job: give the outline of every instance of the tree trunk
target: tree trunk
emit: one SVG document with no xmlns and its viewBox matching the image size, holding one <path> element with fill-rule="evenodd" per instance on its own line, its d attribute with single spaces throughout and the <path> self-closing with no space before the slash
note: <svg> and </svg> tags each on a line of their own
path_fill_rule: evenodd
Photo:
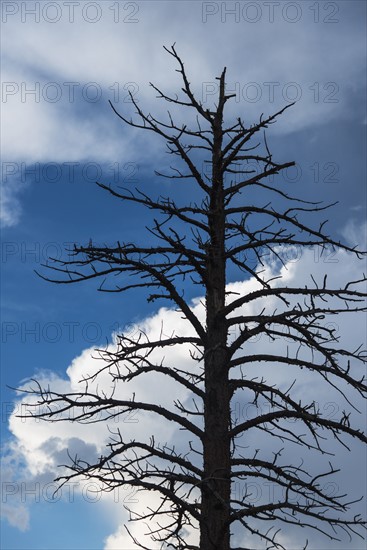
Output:
<svg viewBox="0 0 367 550">
<path fill-rule="evenodd" d="M 226 277 L 225 260 L 225 225 L 223 187 L 223 181 L 221 168 L 222 116 L 219 110 L 214 132 L 214 141 L 212 163 L 212 187 L 208 217 L 210 233 L 210 243 L 207 253 L 208 284 L 206 293 L 207 335 L 208 340 L 204 363 L 205 369 L 205 396 L 204 411 L 205 433 L 203 445 L 204 461 L 204 478 L 202 486 L 202 517 L 200 543 L 200 550 L 230 550 L 229 518 L 230 512 L 230 439 L 229 435 L 230 423 L 230 399 L 228 379 L 227 328 L 224 319 L 218 315 L 224 306 Z"/>
<path fill-rule="evenodd" d="M 230 454 L 229 419 L 230 410 L 229 406 L 228 373 L 226 366 L 226 352 L 221 346 L 209 353 L 205 367 L 206 400 L 204 413 L 205 423 L 204 456 L 204 480 L 202 488 L 202 522 L 201 527 L 200 550 L 230 550 L 229 523 L 230 483 Z"/>
</svg>

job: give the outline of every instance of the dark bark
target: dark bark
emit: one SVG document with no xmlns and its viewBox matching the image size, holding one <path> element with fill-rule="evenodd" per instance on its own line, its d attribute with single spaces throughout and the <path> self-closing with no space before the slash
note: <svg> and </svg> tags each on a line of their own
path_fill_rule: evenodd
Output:
<svg viewBox="0 0 367 550">
<path fill-rule="evenodd" d="M 206 289 L 207 329 L 207 344 L 204 361 L 205 381 L 204 417 L 205 426 L 203 441 L 204 475 L 202 488 L 200 550 L 230 550 L 230 535 L 229 531 L 230 519 L 231 466 L 230 453 L 230 396 L 228 380 L 229 374 L 227 343 L 227 328 L 220 317 L 225 304 L 225 288 L 226 282 L 225 263 L 225 215 L 222 160 L 221 161 L 223 133 L 222 126 L 223 121 L 222 114 L 225 100 L 224 87 L 225 70 L 220 77 L 220 92 L 218 109 L 213 124 L 212 185 L 208 218 L 210 240 L 207 259 L 207 274 L 208 284 Z"/>
</svg>

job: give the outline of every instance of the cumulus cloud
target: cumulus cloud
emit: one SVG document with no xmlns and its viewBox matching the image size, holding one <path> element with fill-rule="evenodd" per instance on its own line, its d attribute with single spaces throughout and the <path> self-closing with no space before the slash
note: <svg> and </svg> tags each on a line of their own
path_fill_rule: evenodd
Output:
<svg viewBox="0 0 367 550">
<path fill-rule="evenodd" d="M 9 480 L 23 479 L 25 467 L 30 480 L 49 483 L 56 474 L 57 465 L 67 463 L 67 448 L 71 455 L 92 461 L 102 454 L 110 436 L 105 422 L 90 425 L 67 422 L 45 423 L 35 419 L 19 419 L 16 414 L 30 409 L 32 398 L 20 396 L 9 424 L 13 436 L 7 457 Z M 319 283 L 328 272 L 330 287 L 338 287 L 347 281 L 359 278 L 362 270 L 360 262 L 349 254 L 340 252 L 333 258 L 315 256 L 315 251 L 309 250 L 289 261 L 283 267 L 274 259 L 269 258 L 266 275 L 283 275 L 273 284 L 311 285 L 310 272 Z M 296 373 L 288 366 L 279 364 L 265 367 L 249 364 L 248 369 L 249 376 L 263 376 L 269 382 L 284 388 L 295 380 L 294 398 L 307 402 L 316 401 L 325 414 L 339 419 L 342 411 L 347 405 L 337 393 L 319 383 L 318 378 L 298 369 Z M 170 378 L 157 374 L 146 374 L 136 379 L 116 387 L 115 398 L 127 399 L 135 392 L 135 400 L 160 404 L 174 411 L 174 399 L 188 405 L 191 398 L 189 391 L 173 382 Z M 185 432 L 179 431 L 172 422 L 167 422 L 156 415 L 140 413 L 126 417 L 122 425 L 120 418 L 118 426 L 122 432 L 125 440 L 133 439 L 147 441 L 153 434 L 161 444 L 174 445 L 181 451 L 188 448 Z M 129 518 L 124 505 L 140 513 L 155 503 L 152 494 L 129 492 L 124 490 L 117 498 L 110 494 L 104 497 L 104 505 L 116 522 L 116 530 L 105 540 L 105 550 L 112 550 L 131 547 L 131 542 L 123 525 Z M 89 347 L 71 362 L 63 379 L 48 371 L 36 373 L 42 387 L 50 387 L 59 393 L 81 391 L 84 387 L 83 378 L 96 372 L 102 367 L 96 351 Z M 141 321 L 138 326 L 151 340 L 174 333 L 181 336 L 191 334 L 190 325 L 178 312 L 168 308 L 161 308 L 157 313 Z M 337 461 L 343 472 L 337 480 L 341 490 L 346 488 L 351 495 L 359 497 L 363 472 L 363 456 L 357 453 L 352 444 L 352 455 L 339 449 Z M 342 340 L 350 348 L 357 348 L 364 340 L 366 324 L 355 318 L 339 315 L 331 320 Z M 29 511 L 26 505 L 10 495 L 3 513 L 10 523 L 24 530 L 29 524 Z M 291 342 L 273 341 L 264 336 L 249 343 L 249 353 L 286 353 Z M 188 370 L 195 367 L 185 347 L 172 346 L 164 350 L 164 364 L 171 366 L 177 365 Z M 272 456 L 274 442 L 254 432 L 247 435 L 246 444 L 261 448 L 261 453 Z M 240 395 L 233 405 L 234 414 L 239 421 L 255 413 L 245 396 Z M 90 391 L 98 389 L 109 394 L 112 389 L 110 377 L 106 369 L 96 380 L 88 382 Z M 256 289 L 259 283 L 251 279 L 246 281 L 229 283 L 228 290 L 235 293 L 244 294 Z M 276 308 L 275 299 L 267 299 L 266 303 L 251 303 L 246 306 L 246 314 L 257 314 L 264 306 L 269 313 Z M 151 547 L 147 527 L 133 523 L 130 529 L 133 535 Z M 192 302 L 192 308 L 200 319 L 204 320 L 204 309 L 199 297 Z M 312 459 L 312 470 L 327 469 L 327 462 L 317 456 Z M 288 544 L 297 545 L 297 535 L 288 529 L 283 536 Z M 286 449 L 283 457 L 294 462 L 304 456 Z M 315 535 L 313 539 L 320 549 L 328 549 L 328 542 Z M 266 498 L 265 487 L 257 487 L 258 499 Z M 152 361 L 162 359 L 162 352 L 155 350 L 151 357 Z M 242 533 L 236 532 L 239 544 L 249 543 Z M 114 335 L 108 351 L 116 350 L 116 335 Z M 326 446 L 333 453 L 336 449 L 334 443 L 329 441 Z M 21 456 L 22 468 L 12 458 Z M 110 420 L 109 427 L 116 430 L 117 424 Z M 187 536 L 194 542 L 195 534 L 188 532 Z M 357 414 L 355 419 L 360 425 L 361 419 Z M 360 406 L 357 399 L 353 404 Z M 353 462 L 353 469 L 348 468 Z"/>
</svg>

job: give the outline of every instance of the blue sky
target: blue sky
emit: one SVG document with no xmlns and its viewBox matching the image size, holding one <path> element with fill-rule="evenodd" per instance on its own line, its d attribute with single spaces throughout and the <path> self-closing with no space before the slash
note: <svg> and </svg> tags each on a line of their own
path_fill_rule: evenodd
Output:
<svg viewBox="0 0 367 550">
<path fill-rule="evenodd" d="M 66 460 L 66 449 L 73 435 L 66 430 L 53 434 L 53 427 L 26 426 L 8 422 L 16 398 L 8 386 L 15 387 L 35 374 L 67 385 L 86 361 L 82 353 L 107 342 L 118 327 L 159 318 L 157 305 L 146 303 L 144 293 L 114 294 L 97 292 L 95 282 L 75 285 L 51 285 L 34 275 L 48 256 L 60 257 L 68 243 L 129 241 L 146 242 L 149 213 L 119 202 L 92 183 L 96 176 L 105 183 L 114 182 L 184 199 L 189 191 L 156 178 L 153 171 L 169 165 L 163 141 L 124 126 L 111 111 L 107 100 L 113 100 L 121 113 L 133 114 L 126 92 L 130 90 L 146 110 L 164 117 L 166 108 L 149 86 L 150 80 L 171 94 L 181 86 L 172 60 L 161 47 L 175 42 L 196 92 L 203 101 L 214 99 L 215 79 L 226 65 L 228 87 L 237 94 L 228 109 L 228 118 L 240 115 L 247 121 L 256 122 L 262 112 L 270 114 L 296 98 L 296 103 L 267 134 L 272 153 L 282 161 L 296 160 L 298 170 L 289 172 L 284 184 L 308 200 L 340 201 L 328 216 L 330 233 L 363 243 L 366 236 L 366 142 L 365 3 L 351 0 L 344 2 L 183 2 L 179 1 L 91 2 L 80 1 L 73 14 L 64 2 L 38 3 L 3 2 L 2 7 L 2 255 L 1 260 L 2 282 L 1 320 L 2 324 L 1 389 L 3 406 L 1 428 L 4 455 L 2 541 L 3 550 L 54 549 L 130 549 L 120 532 L 122 508 L 104 497 L 97 503 L 77 491 L 71 500 L 66 494 L 54 504 L 41 493 L 55 474 L 56 459 Z M 338 264 L 307 256 L 298 265 L 295 277 L 306 271 L 330 270 L 337 277 L 362 268 L 339 257 Z M 346 483 L 357 488 L 363 458 L 341 456 L 343 464 L 356 464 Z M 77 440 L 88 452 L 97 446 L 88 432 Z M 327 542 L 313 538 L 311 550 L 328 550 Z M 24 495 L 22 481 L 35 485 L 35 495 Z M 363 333 L 363 323 L 347 327 L 356 337 Z M 197 296 L 197 288 L 186 287 L 188 298 Z M 354 549 L 362 548 L 364 544 L 356 539 Z M 229 283 L 239 279 L 229 272 Z M 81 533 L 80 524 L 90 527 Z"/>
</svg>

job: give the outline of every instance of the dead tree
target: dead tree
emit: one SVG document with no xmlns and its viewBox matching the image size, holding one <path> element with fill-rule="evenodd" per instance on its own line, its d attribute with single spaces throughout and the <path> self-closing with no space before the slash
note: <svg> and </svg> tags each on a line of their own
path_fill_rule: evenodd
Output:
<svg viewBox="0 0 367 550">
<path fill-rule="evenodd" d="M 277 163 L 271 155 L 264 132 L 290 105 L 250 126 L 240 118 L 226 126 L 224 119 L 225 104 L 234 96 L 226 93 L 225 68 L 218 79 L 218 102 L 211 110 L 194 94 L 182 61 L 174 46 L 165 50 L 176 60 L 182 83 L 182 96 L 169 96 L 151 83 L 159 98 L 195 116 L 193 126 L 176 124 L 169 111 L 165 123 L 145 112 L 131 95 L 137 118 L 132 120 L 112 107 L 118 117 L 129 126 L 152 132 L 165 140 L 169 152 L 177 161 L 170 173 L 155 172 L 157 176 L 197 186 L 201 199 L 178 205 L 173 196 L 153 198 L 143 191 L 115 187 L 98 182 L 99 187 L 126 203 L 136 203 L 158 214 L 150 233 L 153 245 L 118 241 L 112 246 L 74 246 L 73 257 L 47 265 L 59 275 L 41 277 L 60 283 L 74 283 L 94 279 L 103 279 L 98 290 L 120 292 L 131 290 L 147 291 L 147 301 L 163 300 L 181 312 L 193 330 L 189 337 L 172 331 L 152 342 L 143 332 L 135 336 L 119 335 L 116 351 L 108 347 L 98 351 L 105 361 L 97 374 L 85 378 L 84 391 L 65 395 L 36 384 L 28 390 L 41 408 L 32 414 L 49 421 L 62 421 L 62 414 L 73 411 L 72 422 L 98 422 L 135 411 L 148 412 L 164 421 L 173 422 L 187 438 L 185 451 L 175 451 L 153 436 L 147 441 L 125 440 L 122 423 L 100 460 L 91 464 L 76 457 L 69 466 L 72 471 L 57 480 L 63 483 L 77 476 L 99 480 L 106 491 L 127 485 L 160 494 L 160 505 L 131 519 L 158 522 L 150 535 L 164 547 L 180 550 L 245 550 L 231 543 L 234 525 L 252 538 L 254 546 L 265 543 L 266 548 L 286 548 L 278 541 L 275 526 L 298 526 L 323 533 L 331 540 L 339 539 L 340 531 L 360 535 L 366 523 L 358 516 L 349 516 L 350 503 L 341 495 L 330 496 L 322 487 L 319 479 L 336 473 L 334 466 L 315 475 L 304 465 L 281 460 L 281 447 L 301 446 L 306 458 L 307 452 L 324 454 L 325 433 L 345 446 L 348 438 L 365 443 L 367 439 L 345 411 L 337 421 L 326 417 L 315 403 L 294 398 L 291 381 L 288 389 L 255 376 L 260 366 L 288 367 L 290 382 L 301 370 L 339 393 L 351 409 L 356 408 L 350 395 L 365 396 L 366 386 L 362 368 L 367 355 L 359 348 L 351 351 L 341 346 L 338 334 L 321 320 L 344 312 L 350 314 L 365 311 L 364 277 L 335 288 L 313 278 L 308 286 L 290 287 L 267 277 L 263 262 L 269 253 L 282 262 L 281 249 L 294 246 L 302 249 L 341 250 L 361 258 L 364 253 L 325 234 L 323 223 L 309 221 L 331 205 L 298 199 L 278 186 L 279 174 L 295 162 Z M 115 388 L 153 372 L 162 378 L 169 377 L 191 393 L 195 406 L 191 409 L 176 400 L 169 409 L 154 402 L 139 402 L 135 398 L 119 399 Z M 254 504 L 247 494 L 237 497 L 230 488 L 236 480 L 265 480 L 283 489 L 284 498 Z M 185 346 L 193 361 L 191 371 L 151 359 L 153 351 L 171 346 Z M 245 390 L 249 402 L 270 404 L 269 412 L 239 421 L 234 415 L 233 403 L 240 390 Z M 248 294 L 234 296 L 226 290 L 228 266 L 257 281 L 258 288 Z M 260 333 L 274 340 L 293 342 L 287 353 L 251 353 L 249 340 Z M 186 299 L 180 283 L 190 277 L 202 292 L 206 318 L 202 323 Z M 247 438 L 255 430 L 279 444 L 271 454 L 246 446 Z M 113 391 L 90 390 L 90 384 L 103 372 L 110 372 Z M 198 529 L 197 544 L 186 542 L 185 529 Z M 203 158 L 210 170 L 204 174 L 196 159 Z M 263 305 L 255 316 L 247 312 L 257 302 Z M 147 547 L 131 535 L 136 546 Z M 290 430 L 289 418 L 298 421 Z M 236 337 L 228 338 L 234 326 Z"/>
</svg>

